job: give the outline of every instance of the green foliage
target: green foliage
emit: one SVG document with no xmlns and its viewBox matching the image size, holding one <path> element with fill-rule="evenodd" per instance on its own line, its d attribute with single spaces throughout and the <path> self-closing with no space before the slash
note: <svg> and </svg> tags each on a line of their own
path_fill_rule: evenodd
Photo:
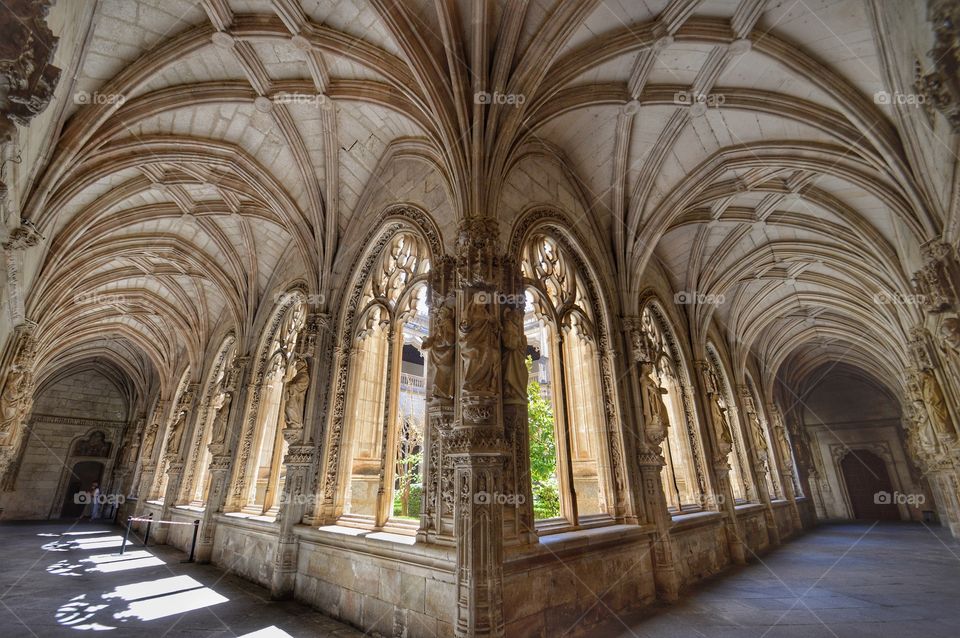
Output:
<svg viewBox="0 0 960 638">
<path fill-rule="evenodd" d="M 551 401 L 541 394 L 541 385 L 532 375 L 528 383 L 528 401 L 531 479 L 533 490 L 533 506 L 535 518 L 540 519 L 556 517 L 560 515 L 560 505 L 556 474 L 557 470 L 557 456 L 555 435 L 554 418 Z M 528 370 L 532 369 L 532 358 L 527 357 Z"/>
</svg>

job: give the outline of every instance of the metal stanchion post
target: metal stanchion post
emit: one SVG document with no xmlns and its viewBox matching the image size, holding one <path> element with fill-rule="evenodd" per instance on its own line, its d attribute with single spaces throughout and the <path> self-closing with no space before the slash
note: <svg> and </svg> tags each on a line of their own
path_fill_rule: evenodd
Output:
<svg viewBox="0 0 960 638">
<path fill-rule="evenodd" d="M 130 518 L 133 518 L 129 516 L 127 521 L 125 533 L 121 547 L 120 555 L 124 555 L 125 549 L 128 539 L 130 532 L 131 523 Z"/>
<path fill-rule="evenodd" d="M 148 518 L 147 525 L 145 533 L 143 547 L 147 547 L 148 542 L 152 523 L 153 513 L 149 513 Z"/>
<path fill-rule="evenodd" d="M 193 522 L 193 534 L 190 552 L 187 560 L 181 562 L 189 563 L 193 563 L 195 559 L 195 551 L 196 543 L 198 535 L 200 520 L 198 519 Z"/>
</svg>

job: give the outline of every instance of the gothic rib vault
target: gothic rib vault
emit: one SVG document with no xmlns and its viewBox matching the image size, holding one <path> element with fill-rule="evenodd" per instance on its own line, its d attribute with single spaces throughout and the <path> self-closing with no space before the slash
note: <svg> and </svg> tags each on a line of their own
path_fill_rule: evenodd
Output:
<svg viewBox="0 0 960 638">
<path fill-rule="evenodd" d="M 102 482 L 128 499 L 122 512 L 190 517 L 181 506 L 202 507 L 201 556 L 364 628 L 370 619 L 348 600 L 367 595 L 369 610 L 392 605 L 411 635 L 521 635 L 550 626 L 553 601 L 520 606 L 510 594 L 545 579 L 585 627 L 598 620 L 595 597 L 581 600 L 551 558 L 599 592 L 617 584 L 610 611 L 677 595 L 679 588 L 779 543 L 821 518 L 856 514 L 837 471 L 846 454 L 870 449 L 886 460 L 899 488 L 929 495 L 942 522 L 959 536 L 960 317 L 957 4 L 944 0 L 783 2 L 774 0 L 403 0 L 60 0 L 18 0 L 5 10 L 3 28 L 21 48 L 2 61 L 4 130 L 0 172 L 6 275 L 3 285 L 0 468 L 2 518 L 55 518 L 72 483 L 60 467 L 34 490 L 23 483 L 41 442 L 66 464 L 100 458 L 74 449 L 95 430 L 107 438 Z M 531 461 L 523 357 L 532 353 L 556 419 L 556 516 L 541 516 Z M 849 426 L 833 445 L 810 399 L 834 382 L 890 405 L 876 440 Z M 344 567 L 366 552 L 436 594 L 437 608 L 358 590 L 309 557 Z M 419 387 L 426 396 L 416 454 L 423 500 L 414 523 L 396 515 L 391 494 L 408 491 L 397 456 L 399 402 Z M 642 573 L 624 583 L 607 582 L 576 549 L 577 533 L 610 549 L 599 558 Z M 376 530 L 416 540 L 409 559 L 400 547 L 336 538 L 330 527 Z M 88 385 L 102 389 L 75 402 L 67 390 Z M 515 500 L 483 502 L 466 495 L 500 493 Z M 925 508 L 904 506 L 898 514 L 916 520 Z"/>
</svg>

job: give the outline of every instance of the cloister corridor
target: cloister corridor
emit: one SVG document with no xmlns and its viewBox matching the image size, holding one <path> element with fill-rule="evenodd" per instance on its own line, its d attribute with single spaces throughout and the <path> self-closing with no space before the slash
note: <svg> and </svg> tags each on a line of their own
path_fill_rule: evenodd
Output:
<svg viewBox="0 0 960 638">
<path fill-rule="evenodd" d="M 634 614 L 618 615 L 603 611 L 603 592 L 597 592 L 596 606 L 608 620 L 584 632 L 577 631 L 581 613 L 555 618 L 556 625 L 547 629 L 550 636 L 577 635 L 616 638 L 850 638 L 869 635 L 873 638 L 954 638 L 960 618 L 956 592 L 960 589 L 960 546 L 944 528 L 915 523 L 860 522 L 824 525 L 741 568 L 734 568 L 690 588 L 676 604 L 657 604 Z M 0 624 L 4 638 L 71 636 L 104 631 L 110 636 L 218 637 L 259 638 L 353 637 L 372 635 L 339 623 L 300 603 L 270 601 L 268 591 L 210 565 L 181 564 L 182 553 L 167 546 L 142 547 L 137 538 L 122 558 L 118 556 L 122 530 L 112 526 L 49 522 L 0 525 L 3 543 L 0 547 Z"/>
</svg>

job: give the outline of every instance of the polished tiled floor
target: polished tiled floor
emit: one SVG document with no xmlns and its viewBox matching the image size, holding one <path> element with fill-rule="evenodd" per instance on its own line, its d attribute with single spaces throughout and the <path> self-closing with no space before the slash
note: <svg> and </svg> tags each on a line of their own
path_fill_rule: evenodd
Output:
<svg viewBox="0 0 960 638">
<path fill-rule="evenodd" d="M 960 544 L 951 539 L 945 528 L 911 524 L 866 524 L 824 525 L 741 568 L 727 572 L 685 593 L 677 604 L 646 610 L 590 633 L 595 636 L 682 638 L 915 638 L 960 638 Z"/>
<path fill-rule="evenodd" d="M 685 593 L 680 603 L 648 609 L 592 631 L 590 636 L 724 638 L 856 638 L 955 638 L 960 636 L 960 546 L 941 528 L 907 524 L 825 525 L 740 569 L 727 572 Z M 179 563 L 183 553 L 164 547 L 131 547 L 121 561 L 117 555 L 120 539 L 116 528 L 87 524 L 0 524 L 0 638 L 82 635 L 105 630 L 109 636 L 244 636 L 266 638 L 313 636 L 361 636 L 358 632 L 298 603 L 270 601 L 263 589 L 213 567 Z"/>
<path fill-rule="evenodd" d="M 37 523 L 29 524 L 0 524 L 0 638 L 101 635 L 116 637 L 223 637 L 278 638 L 316 636 L 358 637 L 363 634 L 298 603 L 270 601 L 266 590 L 209 565 L 180 564 L 185 554 L 169 547 L 129 547 L 122 558 L 117 555 L 122 537 L 117 528 L 87 523 Z"/>
</svg>

